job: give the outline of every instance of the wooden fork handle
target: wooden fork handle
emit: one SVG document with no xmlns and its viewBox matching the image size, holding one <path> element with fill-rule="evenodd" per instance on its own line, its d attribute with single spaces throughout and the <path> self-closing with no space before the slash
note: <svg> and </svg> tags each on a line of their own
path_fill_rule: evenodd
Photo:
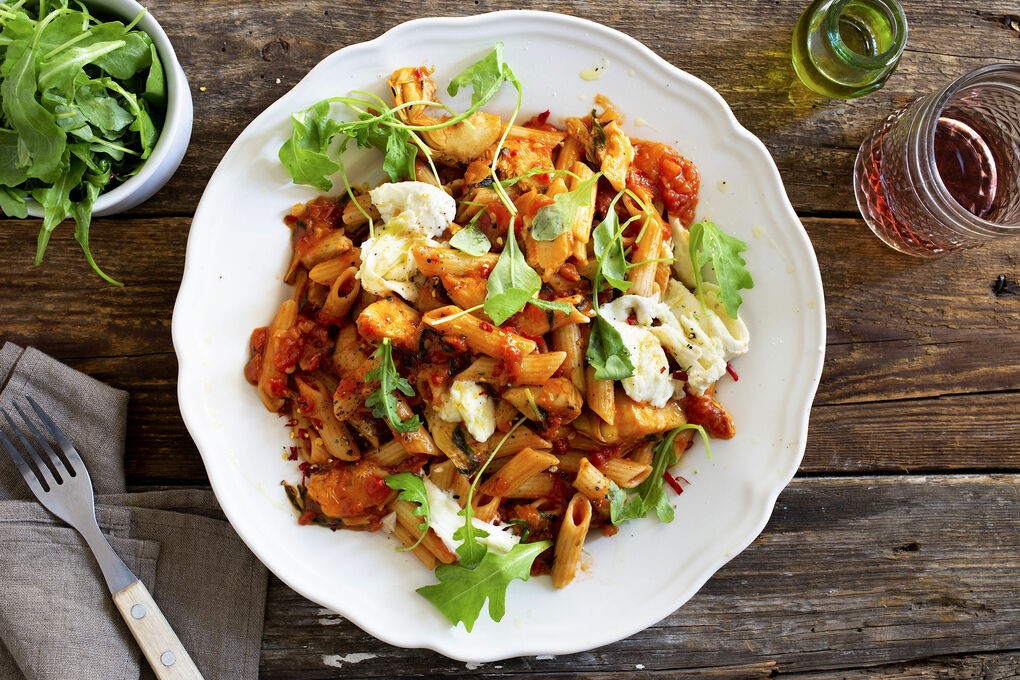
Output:
<svg viewBox="0 0 1020 680">
<path fill-rule="evenodd" d="M 203 680 L 203 677 L 151 596 L 141 581 L 136 581 L 113 595 L 114 602 L 143 653 L 159 680 Z"/>
</svg>

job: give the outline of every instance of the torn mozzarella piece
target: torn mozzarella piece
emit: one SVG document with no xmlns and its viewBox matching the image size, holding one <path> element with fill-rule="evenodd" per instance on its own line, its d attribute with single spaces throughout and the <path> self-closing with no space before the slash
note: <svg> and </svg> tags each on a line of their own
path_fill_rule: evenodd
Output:
<svg viewBox="0 0 1020 680">
<path fill-rule="evenodd" d="M 464 542 L 453 538 L 453 534 L 464 525 L 464 517 L 460 514 L 461 508 L 457 501 L 448 493 L 443 491 L 425 476 L 423 482 L 430 509 L 430 527 L 443 542 L 450 551 L 454 552 Z M 479 541 L 497 552 L 508 553 L 521 539 L 511 531 L 510 525 L 497 526 L 473 517 L 472 522 L 475 527 L 489 535 L 483 537 L 479 536 Z"/>
<path fill-rule="evenodd" d="M 443 397 L 437 414 L 440 418 L 448 422 L 463 422 L 470 435 L 475 441 L 484 442 L 492 436 L 496 428 L 495 415 L 495 405 L 493 400 L 478 383 L 468 380 L 454 380 L 449 390 Z"/>
<path fill-rule="evenodd" d="M 418 244 L 438 245 L 433 239 L 443 233 L 456 214 L 456 204 L 453 198 L 437 187 L 421 182 L 401 182 L 381 185 L 370 191 L 370 195 L 384 222 L 384 226 L 362 244 L 362 264 L 356 276 L 368 292 L 381 296 L 394 292 L 410 302 L 416 301 L 424 278 L 419 272 L 411 251 Z"/>
</svg>

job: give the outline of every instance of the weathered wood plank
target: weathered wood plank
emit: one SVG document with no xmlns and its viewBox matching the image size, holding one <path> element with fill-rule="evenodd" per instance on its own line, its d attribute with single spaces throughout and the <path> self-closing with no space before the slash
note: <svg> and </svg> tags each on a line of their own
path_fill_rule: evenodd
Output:
<svg viewBox="0 0 1020 680">
<path fill-rule="evenodd" d="M 1020 295 L 994 296 L 990 284 L 999 273 L 1016 276 L 1015 255 L 1005 243 L 935 261 L 921 261 L 896 254 L 874 239 L 859 220 L 805 218 L 823 270 L 829 330 L 826 366 L 815 407 L 803 471 L 815 473 L 889 470 L 1020 469 L 1018 413 L 1013 405 L 1020 376 Z M 0 272 L 1 339 L 36 346 L 101 379 L 131 392 L 128 446 L 131 451 L 146 452 L 128 457 L 128 471 L 134 483 L 204 480 L 204 472 L 194 446 L 183 427 L 176 404 L 176 367 L 169 330 L 190 220 L 185 218 L 98 219 L 92 231 L 95 256 L 109 271 L 129 284 L 123 290 L 107 286 L 91 273 L 66 224 L 56 232 L 43 266 L 31 267 L 35 236 L 32 224 L 0 220 L 0 248 L 8 264 Z"/>
<path fill-rule="evenodd" d="M 431 0 L 419 3 L 339 3 L 317 0 L 301 3 L 239 3 L 222 0 L 200 3 L 153 0 L 147 5 L 174 41 L 195 95 L 195 126 L 191 148 L 175 180 L 137 212 L 183 214 L 192 212 L 216 163 L 246 124 L 289 89 L 318 61 L 341 47 L 370 39 L 406 20 L 427 16 L 458 16 L 503 9 L 540 9 L 564 12 L 599 21 L 632 35 L 674 64 L 707 81 L 726 98 L 740 121 L 767 144 L 775 157 L 796 209 L 807 212 L 856 210 L 850 180 L 856 150 L 864 136 L 893 109 L 975 67 L 996 61 L 1018 61 L 1018 35 L 1007 19 L 1020 13 L 1012 0 L 981 3 L 980 10 L 964 0 L 905 0 L 911 38 L 899 68 L 883 90 L 855 101 L 828 100 L 809 91 L 797 81 L 790 62 L 790 37 L 804 2 L 701 0 L 562 4 L 545 0 L 487 0 L 472 4 L 453 0 Z M 662 31 L 664 21 L 683 30 Z"/>
<path fill-rule="evenodd" d="M 754 664 L 755 671 L 772 662 L 779 673 L 860 667 L 903 662 L 940 655 L 1020 648 L 1020 630 L 1016 625 L 1020 576 L 1020 475 L 977 476 L 822 478 L 795 480 L 779 499 L 773 518 L 761 537 L 723 569 L 690 602 L 658 625 L 618 643 L 588 652 L 554 658 L 530 657 L 468 667 L 430 652 L 392 648 L 373 639 L 342 618 L 308 602 L 273 579 L 269 592 L 261 674 L 267 680 L 335 677 L 337 670 L 324 664 L 355 653 L 341 670 L 345 678 L 457 676 L 469 677 L 554 675 L 559 678 L 587 678 L 596 673 L 650 678 L 741 663 Z"/>
<path fill-rule="evenodd" d="M 1020 653 L 1014 651 L 994 654 L 979 654 L 956 656 L 943 656 L 898 664 L 893 664 L 860 669 L 847 669 L 829 672 L 818 672 L 787 674 L 780 673 L 777 677 L 788 678 L 792 680 L 802 678 L 816 680 L 1003 680 L 1020 677 Z"/>
</svg>

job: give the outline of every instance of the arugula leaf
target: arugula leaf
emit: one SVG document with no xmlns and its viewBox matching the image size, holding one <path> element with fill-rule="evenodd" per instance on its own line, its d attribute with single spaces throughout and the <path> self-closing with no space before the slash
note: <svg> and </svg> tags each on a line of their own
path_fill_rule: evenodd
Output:
<svg viewBox="0 0 1020 680">
<path fill-rule="evenodd" d="M 377 418 L 385 418 L 396 433 L 405 433 L 418 430 L 421 426 L 420 417 L 416 414 L 406 420 L 401 420 L 398 411 L 398 402 L 392 391 L 398 390 L 406 396 L 414 396 L 415 393 L 409 382 L 398 374 L 392 356 L 392 347 L 389 338 L 384 338 L 378 349 L 371 358 L 380 360 L 379 365 L 366 373 L 366 381 L 376 380 L 380 381 L 380 386 L 365 402 L 372 410 L 373 416 Z"/>
<path fill-rule="evenodd" d="M 89 233 L 92 214 L 92 208 L 97 197 L 108 183 L 110 178 L 108 165 L 97 174 L 86 175 L 80 186 L 83 196 L 78 202 L 71 204 L 71 215 L 76 223 L 75 238 L 84 251 L 87 261 L 95 272 L 106 281 L 117 286 L 123 286 L 122 283 L 105 274 L 95 261 L 90 251 L 89 240 Z"/>
<path fill-rule="evenodd" d="M 600 172 L 581 182 L 574 190 L 557 194 L 553 203 L 542 207 L 537 211 L 532 222 L 531 231 L 532 238 L 539 241 L 552 241 L 572 227 L 577 211 L 592 204 L 592 190 L 601 176 Z"/>
<path fill-rule="evenodd" d="M 511 80 L 513 75 L 509 68 L 503 61 L 503 42 L 497 42 L 493 50 L 480 60 L 476 62 L 452 79 L 447 89 L 449 96 L 456 96 L 461 88 L 472 86 L 472 108 L 476 110 L 490 100 L 498 91 L 505 80 Z"/>
<path fill-rule="evenodd" d="M 12 131 L 0 129 L 0 185 L 5 185 L 9 187 L 17 186 L 28 178 L 27 168 L 17 164 L 19 155 L 18 142 L 18 135 Z"/>
<path fill-rule="evenodd" d="M 165 111 L 167 100 L 167 90 L 166 85 L 165 72 L 157 51 L 155 45 L 151 43 L 150 47 L 151 55 L 151 63 L 149 71 L 146 78 L 143 96 L 150 104 L 159 108 Z"/>
<path fill-rule="evenodd" d="M 628 494 L 610 479 L 610 490 L 608 495 L 610 502 L 610 517 L 612 524 L 619 526 L 624 521 L 642 517 L 647 513 L 640 498 L 636 496 L 628 500 Z"/>
<path fill-rule="evenodd" d="M 568 316 L 572 314 L 575 309 L 570 305 L 561 301 L 550 301 L 539 298 L 531 298 L 527 302 L 548 313 L 553 312 L 559 312 Z"/>
<path fill-rule="evenodd" d="M 471 224 L 457 232 L 450 240 L 450 245 L 472 256 L 479 256 L 491 251 L 491 243 L 484 233 L 473 223 Z"/>
<path fill-rule="evenodd" d="M 37 86 L 36 52 L 31 44 L 24 44 L 16 41 L 8 45 L 0 71 L 4 81 L 0 85 L 0 103 L 9 127 L 19 136 L 17 165 L 27 169 L 28 176 L 47 182 L 55 181 L 62 175 L 61 168 L 67 136 L 56 123 L 53 115 L 36 100 Z M 4 34 L 8 31 L 5 25 Z"/>
<path fill-rule="evenodd" d="M 487 553 L 488 549 L 479 539 L 487 537 L 489 532 L 474 525 L 473 518 L 473 509 L 470 502 L 457 514 L 465 518 L 464 523 L 451 535 L 454 539 L 462 542 L 456 549 L 462 567 L 473 568 L 478 565 Z"/>
<path fill-rule="evenodd" d="M 670 431 L 656 447 L 652 463 L 652 470 L 648 477 L 633 490 L 637 493 L 628 500 L 625 492 L 611 482 L 610 491 L 610 516 L 613 524 L 618 525 L 626 520 L 644 517 L 650 509 L 654 508 L 660 521 L 668 523 L 674 519 L 674 512 L 663 487 L 663 476 L 667 468 L 676 462 L 673 446 L 676 437 L 682 430 L 695 429 L 700 433 L 706 447 L 706 451 L 710 458 L 710 447 L 707 434 L 702 426 L 694 424 L 684 424 Z"/>
<path fill-rule="evenodd" d="M 57 225 L 70 215 L 71 208 L 70 193 L 81 181 L 86 166 L 75 157 L 68 162 L 67 167 L 52 185 L 32 191 L 33 198 L 43 207 L 45 216 L 37 241 L 37 249 L 34 264 L 40 264 L 52 233 Z"/>
<path fill-rule="evenodd" d="M 627 378 L 633 375 L 635 367 L 631 360 L 631 354 L 624 344 L 620 332 L 598 313 L 591 324 L 591 329 L 586 357 L 590 365 L 596 369 L 595 378 L 601 380 L 615 380 Z"/>
<path fill-rule="evenodd" d="M 720 290 L 719 298 L 723 303 L 729 316 L 736 319 L 742 300 L 738 289 L 752 289 L 754 284 L 752 277 L 745 267 L 746 261 L 738 254 L 748 248 L 746 243 L 725 233 L 709 220 L 693 224 L 690 229 L 690 241 L 689 250 L 696 281 L 696 290 L 703 309 L 705 309 L 703 285 L 703 267 L 711 261 Z"/>
<path fill-rule="evenodd" d="M 385 477 L 386 485 L 395 490 L 400 490 L 397 499 L 419 504 L 418 507 L 413 510 L 414 514 L 425 519 L 418 527 L 421 534 L 416 543 L 410 547 L 398 548 L 399 551 L 409 551 L 417 547 L 423 540 L 431 523 L 431 511 L 424 484 L 420 476 L 409 472 L 403 472 Z"/>
<path fill-rule="evenodd" d="M 521 309 L 541 288 L 541 278 L 527 263 L 518 246 L 516 236 L 511 229 L 507 237 L 507 243 L 489 277 L 486 284 L 486 296 L 483 309 L 498 326 Z"/>
<path fill-rule="evenodd" d="M 466 630 L 470 633 L 487 599 L 489 616 L 498 623 L 505 614 L 506 589 L 514 578 L 528 581 L 532 564 L 539 554 L 552 546 L 550 540 L 526 544 L 518 544 L 509 552 L 504 555 L 488 551 L 474 569 L 458 565 L 440 565 L 435 571 L 439 584 L 421 587 L 417 591 L 437 608 L 454 626 L 463 621 Z"/>
<path fill-rule="evenodd" d="M 330 142 L 340 131 L 340 124 L 328 117 L 329 107 L 328 101 L 322 101 L 303 112 L 292 114 L 293 128 L 290 138 L 280 149 L 278 157 L 295 183 L 313 186 L 323 191 L 329 191 L 333 185 L 329 177 L 340 169 L 340 165 L 326 154 Z"/>
<path fill-rule="evenodd" d="M 593 248 L 597 261 L 596 282 L 601 277 L 614 288 L 622 292 L 626 292 L 632 284 L 626 280 L 626 274 L 630 266 L 627 262 L 622 239 L 623 228 L 620 224 L 615 208 L 616 203 L 622 195 L 622 191 L 613 200 L 610 205 L 606 216 L 595 228 L 592 233 L 593 243 Z M 596 295 L 601 291 L 595 290 Z"/>
<path fill-rule="evenodd" d="M 11 188 L 7 186 L 0 185 L 0 212 L 3 212 L 7 217 L 22 218 L 27 217 L 27 204 L 24 198 Z"/>
</svg>

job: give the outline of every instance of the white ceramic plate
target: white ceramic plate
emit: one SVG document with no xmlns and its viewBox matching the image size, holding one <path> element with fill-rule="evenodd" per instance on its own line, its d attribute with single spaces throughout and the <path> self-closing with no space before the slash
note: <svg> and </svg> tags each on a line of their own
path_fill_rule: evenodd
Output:
<svg viewBox="0 0 1020 680">
<path fill-rule="evenodd" d="M 688 600 L 717 569 L 744 549 L 764 528 L 777 496 L 797 470 L 805 445 L 809 410 L 822 367 L 825 329 L 821 280 L 812 247 L 786 196 L 777 170 L 764 145 L 739 125 L 721 97 L 705 83 L 673 67 L 630 37 L 595 23 L 557 14 L 511 11 L 466 18 L 423 19 L 402 24 L 374 40 L 342 49 L 323 60 L 292 90 L 262 113 L 231 146 L 208 184 L 191 228 L 184 276 L 173 319 L 173 340 L 180 364 L 179 397 L 183 417 L 202 454 L 213 489 L 231 523 L 253 552 L 282 580 L 305 597 L 338 612 L 374 636 L 398 646 L 431 648 L 454 659 L 479 662 L 519 655 L 572 653 L 620 640 L 664 618 Z M 325 98 L 364 88 L 388 97 L 384 78 L 396 67 L 433 64 L 441 91 L 452 76 L 489 51 L 496 41 L 504 41 L 506 59 L 525 86 L 523 117 L 551 108 L 553 121 L 588 112 L 597 93 L 607 94 L 627 116 L 627 133 L 669 143 L 696 163 L 703 179 L 697 218 L 709 218 L 750 245 L 745 255 L 756 282 L 740 310 L 751 331 L 751 352 L 735 362 L 740 382 L 722 381 L 719 393 L 736 420 L 737 437 L 714 443 L 711 462 L 699 444 L 676 469 L 693 484 L 675 501 L 676 521 L 663 525 L 653 518 L 630 522 L 613 538 L 595 537 L 586 544 L 591 564 L 568 588 L 557 592 L 546 577 L 511 584 L 505 618 L 497 625 L 483 613 L 472 633 L 453 627 L 414 590 L 436 580 L 410 554 L 397 553 L 385 535 L 299 527 L 279 481 L 296 479 L 294 465 L 281 457 L 288 438 L 281 418 L 267 412 L 242 374 L 250 331 L 268 322 L 290 289 L 280 281 L 289 257 L 289 232 L 281 221 L 291 205 L 314 198 L 316 190 L 291 184 L 276 155 L 291 129 L 289 115 Z M 508 85 L 486 110 L 509 113 L 514 100 Z M 379 160 L 347 168 L 356 182 Z M 598 65 L 599 80 L 586 81 L 578 74 Z M 449 102 L 463 110 L 468 95 Z"/>
</svg>

